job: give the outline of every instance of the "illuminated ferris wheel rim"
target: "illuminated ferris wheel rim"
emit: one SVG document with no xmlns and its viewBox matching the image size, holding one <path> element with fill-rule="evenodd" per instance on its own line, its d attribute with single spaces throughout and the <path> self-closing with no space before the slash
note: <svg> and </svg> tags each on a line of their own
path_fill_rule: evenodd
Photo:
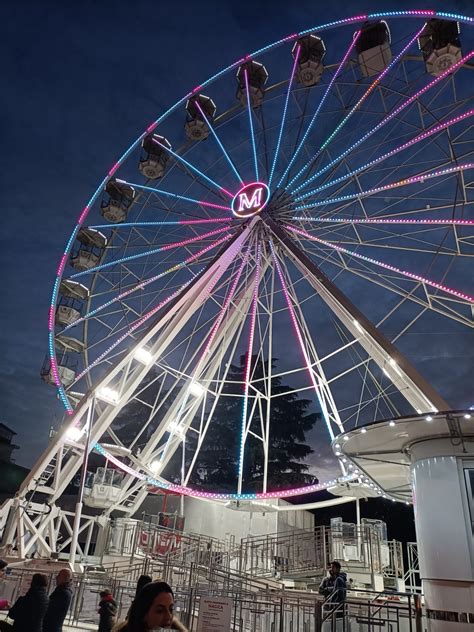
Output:
<svg viewBox="0 0 474 632">
<path fill-rule="evenodd" d="M 69 255 L 78 232 L 85 221 L 90 210 L 107 183 L 131 153 L 147 135 L 154 131 L 159 124 L 191 97 L 229 71 L 236 68 L 241 64 L 255 58 L 261 54 L 304 35 L 372 19 L 395 18 L 441 18 L 454 20 L 472 25 L 474 19 L 466 16 L 430 10 L 414 10 L 365 14 L 328 23 L 290 35 L 260 49 L 238 60 L 217 73 L 180 99 L 155 121 L 146 128 L 143 132 L 111 168 L 82 211 L 67 244 L 59 265 L 53 291 L 49 315 L 49 351 L 52 371 L 59 396 L 66 409 L 67 414 L 72 415 L 73 411 L 59 376 L 54 337 L 54 325 L 55 309 L 59 291 L 59 287 Z M 199 497 L 207 497 L 222 500 L 280 498 L 297 495 L 326 488 L 333 485 L 335 481 L 284 491 L 249 494 L 213 494 L 166 482 L 147 475 L 122 463 L 99 444 L 95 444 L 94 448 L 124 470 L 151 485 L 156 485 L 173 492 Z M 263 209 L 269 198 L 268 185 L 261 183 L 266 189 L 265 202 L 248 214 L 242 214 L 241 210 L 235 208 L 237 201 L 241 202 L 243 194 L 248 193 L 247 202 L 250 203 L 255 186 L 260 183 L 254 182 L 245 185 L 235 193 L 227 192 L 232 199 L 229 207 L 220 207 L 233 212 L 235 218 L 243 219 L 259 213 Z M 346 480 L 351 480 L 355 477 L 349 474 Z M 463 168 L 473 168 L 470 163 Z M 253 187 L 249 195 L 248 187 Z M 463 294 L 463 298 L 473 298 Z M 230 223 L 233 216 L 228 217 Z M 304 206 L 296 209 L 303 210 Z"/>
<path fill-rule="evenodd" d="M 158 125 L 191 97 L 226 73 L 236 68 L 244 62 L 252 59 L 263 53 L 282 45 L 304 35 L 373 19 L 394 18 L 440 18 L 449 19 L 468 24 L 474 24 L 474 18 L 458 14 L 432 10 L 410 10 L 404 11 L 379 12 L 359 15 L 331 22 L 291 34 L 255 51 L 236 61 L 218 72 L 181 98 L 145 129 L 141 134 L 112 166 L 100 184 L 79 215 L 76 225 L 71 234 L 59 264 L 53 289 L 48 316 L 48 345 L 51 367 L 58 395 L 62 402 L 68 415 L 74 414 L 59 376 L 54 337 L 54 328 L 55 310 L 60 284 L 69 255 L 78 232 L 84 223 L 92 206 L 106 185 L 133 150 L 137 148 L 146 135 L 154 131 Z"/>
</svg>

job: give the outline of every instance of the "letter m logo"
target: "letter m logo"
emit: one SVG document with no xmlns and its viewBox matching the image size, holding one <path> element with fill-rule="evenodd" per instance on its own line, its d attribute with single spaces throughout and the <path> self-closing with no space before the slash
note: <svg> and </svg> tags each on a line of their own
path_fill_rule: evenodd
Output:
<svg viewBox="0 0 474 632">
<path fill-rule="evenodd" d="M 240 213 L 248 209 L 257 209 L 261 206 L 262 192 L 262 187 L 258 187 L 260 188 L 256 188 L 250 198 L 250 200 L 246 192 L 239 193 L 239 203 L 238 212 Z"/>
</svg>

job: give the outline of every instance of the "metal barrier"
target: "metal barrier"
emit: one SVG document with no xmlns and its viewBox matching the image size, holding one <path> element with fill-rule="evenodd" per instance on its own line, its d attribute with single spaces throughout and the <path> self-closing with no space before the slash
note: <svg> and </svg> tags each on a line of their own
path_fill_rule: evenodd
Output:
<svg viewBox="0 0 474 632">
<path fill-rule="evenodd" d="M 231 597 L 233 603 L 232 618 L 230 632 L 372 632 L 383 630 L 394 632 L 422 632 L 420 596 L 394 592 L 350 591 L 347 599 L 341 606 L 333 607 L 318 594 L 313 592 L 276 589 L 270 581 L 265 581 L 222 569 L 193 565 L 181 576 L 175 574 L 176 568 L 161 567 L 167 574 L 160 579 L 177 580 L 172 584 L 175 590 L 176 609 L 181 619 L 191 632 L 195 632 L 201 597 L 207 596 Z M 109 587 L 118 605 L 118 620 L 125 619 L 135 592 L 136 582 L 135 575 L 144 568 L 136 564 L 127 577 L 112 576 L 105 572 L 87 572 L 73 576 L 73 597 L 67 621 L 69 625 L 77 627 L 98 623 L 98 604 L 100 591 Z M 11 597 L 12 603 L 27 588 L 32 574 L 39 569 L 14 569 L 9 581 L 13 582 L 16 590 Z M 54 586 L 55 570 L 49 573 L 50 589 Z"/>
<path fill-rule="evenodd" d="M 333 559 L 345 560 L 352 572 L 368 573 L 368 575 L 381 574 L 387 569 L 398 577 L 403 577 L 403 562 L 400 548 L 394 543 L 388 543 L 382 540 L 378 531 L 370 525 L 357 526 L 352 524 L 350 532 L 342 530 L 346 525 L 342 524 L 340 529 L 322 526 L 309 530 L 296 530 L 285 533 L 272 534 L 261 536 L 251 536 L 242 540 L 239 570 L 255 576 L 277 576 L 304 577 L 312 574 L 323 576 L 329 563 Z"/>
</svg>

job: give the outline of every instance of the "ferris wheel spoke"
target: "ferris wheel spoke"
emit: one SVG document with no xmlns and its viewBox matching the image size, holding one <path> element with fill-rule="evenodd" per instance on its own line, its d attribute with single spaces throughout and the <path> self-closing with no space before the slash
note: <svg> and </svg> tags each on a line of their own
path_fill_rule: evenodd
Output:
<svg viewBox="0 0 474 632">
<path fill-rule="evenodd" d="M 213 126 L 209 121 L 199 102 L 198 98 L 195 102 L 194 102 L 202 117 L 218 145 L 231 168 L 233 172 L 239 181 L 242 186 L 244 183 L 234 163 L 230 157 L 219 137 Z"/>
<path fill-rule="evenodd" d="M 277 185 L 277 189 L 281 187 L 284 180 L 287 176 L 294 162 L 302 149 L 305 145 L 308 136 L 328 96 L 335 81 L 340 74 L 353 50 L 362 31 L 357 31 L 336 71 L 332 77 L 326 89 L 324 94 L 317 107 L 304 133 L 302 138 L 287 165 Z M 299 171 L 294 178 L 299 177 L 300 173 Z M 288 184 L 284 187 L 287 188 Z"/>
<path fill-rule="evenodd" d="M 324 151 L 339 132 L 346 124 L 352 116 L 362 105 L 387 74 L 400 60 L 417 40 L 424 28 L 424 25 L 409 41 L 401 51 L 397 54 L 380 74 L 375 79 L 356 103 L 344 117 L 332 132 L 321 145 L 314 155 L 293 178 L 289 181 L 287 186 L 289 187 L 296 182 L 307 169 L 310 168 L 319 155 Z"/>
<path fill-rule="evenodd" d="M 311 191 L 311 194 L 315 194 L 346 181 L 351 178 L 359 174 L 389 158 L 427 139 L 441 131 L 449 129 L 450 127 L 467 119 L 474 115 L 474 108 L 466 112 L 455 117 L 443 123 L 438 124 L 418 135 L 409 141 L 388 152 L 345 174 L 333 180 L 331 180 L 317 187 Z"/>
<path fill-rule="evenodd" d="M 314 370 L 303 339 L 292 302 L 276 252 L 272 240 L 269 241 L 274 263 L 280 282 L 287 306 L 293 326 L 307 369 L 309 373 L 312 384 L 323 414 L 329 434 L 332 441 L 334 438 L 334 433 L 331 424 L 328 410 L 321 391 L 321 386 L 316 378 Z"/>
<path fill-rule="evenodd" d="M 197 364 L 192 374 L 191 380 L 191 384 L 199 380 L 199 376 L 202 369 L 209 356 L 209 352 L 212 346 L 213 342 L 237 290 L 240 279 L 244 270 L 248 263 L 250 251 L 250 247 L 248 247 L 242 258 L 236 274 L 227 294 L 226 298 L 212 327 L 207 341 L 202 354 L 198 360 Z M 185 411 L 191 389 L 191 387 L 182 399 L 180 407 L 176 417 L 177 428 L 181 426 L 182 420 L 182 416 Z M 173 434 L 170 433 L 167 440 L 166 445 L 162 453 L 161 460 L 165 459 Z"/>
<path fill-rule="evenodd" d="M 116 302 L 121 301 L 138 290 L 142 291 L 145 287 L 170 274 L 177 271 L 200 258 L 216 247 L 218 247 L 230 239 L 232 235 L 228 234 L 202 249 L 187 258 L 164 271 L 145 280 L 141 280 L 130 288 L 92 310 L 88 312 L 83 316 L 64 328 L 64 332 L 93 316 Z"/>
<path fill-rule="evenodd" d="M 389 190 L 420 182 L 422 183 L 426 180 L 449 175 L 474 168 L 474 163 L 463 164 L 413 176 L 391 183 L 382 186 L 352 194 L 337 197 L 333 197 L 320 201 L 312 202 L 308 204 L 296 206 L 294 209 L 296 211 L 315 208 L 363 198 L 378 193 Z M 294 201 L 299 202 L 311 196 L 314 192 L 312 192 L 296 197 Z"/>
<path fill-rule="evenodd" d="M 155 143 L 168 153 L 173 156 L 176 160 L 184 165 L 190 169 L 200 177 L 213 186 L 224 192 L 228 196 L 233 199 L 234 195 L 229 191 L 209 177 L 200 170 L 170 148 L 165 145 L 154 139 L 153 139 Z"/>
<path fill-rule="evenodd" d="M 399 283 L 401 277 L 394 275 L 385 275 L 360 262 L 360 268 L 356 267 L 352 259 L 345 259 L 341 252 L 336 259 L 334 251 L 324 252 L 320 250 L 308 251 L 311 256 L 321 260 L 323 264 L 329 264 L 339 269 L 336 277 L 343 273 L 349 273 L 371 284 L 400 297 L 397 308 L 407 301 L 419 305 L 423 311 L 428 310 L 439 314 L 444 317 L 458 322 L 465 327 L 472 328 L 473 322 L 471 305 L 447 297 L 443 300 L 439 294 L 429 294 L 421 283 L 414 281 L 412 287 L 408 289 Z M 467 313 L 462 313 L 459 307 L 467 307 Z M 418 292 L 419 287 L 423 292 Z"/>
<path fill-rule="evenodd" d="M 257 153 L 255 136 L 253 122 L 253 115 L 250 96 L 249 88 L 248 73 L 247 68 L 244 68 L 244 78 L 246 91 L 248 115 L 250 132 L 253 154 L 256 181 L 259 181 L 259 175 Z"/>
<path fill-rule="evenodd" d="M 218 235 L 228 230 L 228 227 L 224 227 L 187 239 L 169 244 L 140 253 L 135 254 L 102 264 L 93 268 L 71 275 L 71 278 L 76 278 L 99 271 L 112 266 L 147 256 L 167 251 L 173 249 L 184 247 L 187 245 L 195 243 L 204 239 Z"/>
<path fill-rule="evenodd" d="M 268 186 L 270 189 L 278 158 L 282 138 L 285 125 L 289 101 L 290 96 L 295 74 L 299 59 L 301 50 L 301 46 L 297 44 L 296 52 L 294 56 L 294 60 L 286 94 L 280 127 L 278 137 L 276 148 L 272 164 L 268 181 Z"/>
<path fill-rule="evenodd" d="M 473 50 L 447 70 L 438 76 L 398 106 L 373 128 L 356 141 L 347 149 L 327 164 L 298 186 L 290 190 L 290 194 L 294 194 L 308 186 L 314 180 L 340 162 L 346 156 L 394 118 L 410 105 L 416 101 L 425 93 L 445 78 L 458 70 L 474 56 Z"/>
<path fill-rule="evenodd" d="M 238 464 L 238 493 L 242 493 L 243 471 L 245 451 L 245 441 L 248 430 L 247 423 L 249 395 L 250 375 L 252 364 L 252 357 L 254 342 L 258 297 L 258 292 L 260 279 L 261 261 L 261 248 L 258 244 L 257 249 L 255 277 L 250 316 L 249 335 L 244 377 L 244 391 L 242 407 L 242 416 L 240 434 L 239 459 Z"/>
<path fill-rule="evenodd" d="M 342 246 L 353 245 L 353 246 L 405 251 L 413 250 L 420 253 L 429 253 L 433 255 L 445 255 L 453 257 L 474 257 L 474 252 L 470 246 L 470 242 L 474 237 L 472 230 L 474 226 L 474 220 L 432 219 L 406 219 L 382 218 L 379 222 L 377 218 L 370 219 L 332 218 L 301 218 L 301 226 L 309 231 L 316 225 L 314 234 L 321 238 L 327 238 Z M 403 227 L 404 231 L 396 230 Z M 466 234 L 468 228 L 472 229 Z"/>
<path fill-rule="evenodd" d="M 233 218 L 222 217 L 220 218 L 216 218 L 181 220 L 160 221 L 140 222 L 141 221 L 133 222 L 121 223 L 116 226 L 116 230 L 124 228 L 148 227 L 163 226 L 192 226 L 202 224 L 225 223 L 229 223 L 233 222 Z M 110 228 L 110 224 L 98 224 L 89 226 L 89 228 L 96 229 L 103 229 Z"/>
<path fill-rule="evenodd" d="M 342 224 L 355 225 L 359 224 L 370 225 L 404 225 L 417 226 L 421 225 L 436 226 L 474 226 L 474 220 L 464 219 L 411 218 L 398 218 L 378 216 L 367 218 L 356 218 L 315 217 L 301 216 L 293 216 L 292 220 L 299 220 L 312 223 L 331 224 Z"/>
<path fill-rule="evenodd" d="M 366 256 L 338 245 L 319 238 L 295 227 L 288 225 L 284 227 L 290 232 L 299 234 L 308 239 L 319 243 L 325 246 L 332 248 L 337 251 L 367 262 L 396 273 L 413 280 L 450 295 L 467 302 L 474 304 L 474 296 L 459 291 L 427 278 L 385 263 L 376 259 Z"/>
<path fill-rule="evenodd" d="M 130 183 L 123 180 L 119 180 L 120 183 L 127 184 L 132 187 L 145 190 L 160 195 L 162 195 L 185 201 L 202 206 L 206 206 L 206 207 L 225 210 L 231 212 L 232 210 L 230 207 L 213 203 L 184 196 L 152 187 L 140 184 L 134 183 Z"/>
</svg>

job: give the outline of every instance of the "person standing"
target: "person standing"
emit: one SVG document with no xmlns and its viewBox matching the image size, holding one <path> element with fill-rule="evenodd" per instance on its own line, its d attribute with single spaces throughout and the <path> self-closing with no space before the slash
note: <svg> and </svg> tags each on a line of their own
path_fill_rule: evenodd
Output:
<svg viewBox="0 0 474 632">
<path fill-rule="evenodd" d="M 47 590 L 48 580 L 46 575 L 39 573 L 35 573 L 32 578 L 29 590 L 24 596 L 19 597 L 8 613 L 8 617 L 14 621 L 12 628 L 13 632 L 42 632 L 43 628 L 43 621 L 48 605 L 48 599 Z"/>
<path fill-rule="evenodd" d="M 99 608 L 98 610 L 100 618 L 98 632 L 110 632 L 115 624 L 117 611 L 117 605 L 109 589 L 105 589 L 99 593 L 101 598 L 99 604 Z"/>
<path fill-rule="evenodd" d="M 323 595 L 327 598 L 326 602 L 327 606 L 336 611 L 341 617 L 343 614 L 343 608 L 338 605 L 345 603 L 347 590 L 347 578 L 346 573 L 341 572 L 341 564 L 337 561 L 333 561 L 330 566 L 328 576 L 324 578 L 319 587 L 319 593 Z"/>
<path fill-rule="evenodd" d="M 49 603 L 43 623 L 43 632 L 61 632 L 64 620 L 65 620 L 72 598 L 72 589 L 71 585 L 72 579 L 72 574 L 69 569 L 65 568 L 60 570 L 56 578 L 56 587 L 49 597 Z"/>
</svg>

